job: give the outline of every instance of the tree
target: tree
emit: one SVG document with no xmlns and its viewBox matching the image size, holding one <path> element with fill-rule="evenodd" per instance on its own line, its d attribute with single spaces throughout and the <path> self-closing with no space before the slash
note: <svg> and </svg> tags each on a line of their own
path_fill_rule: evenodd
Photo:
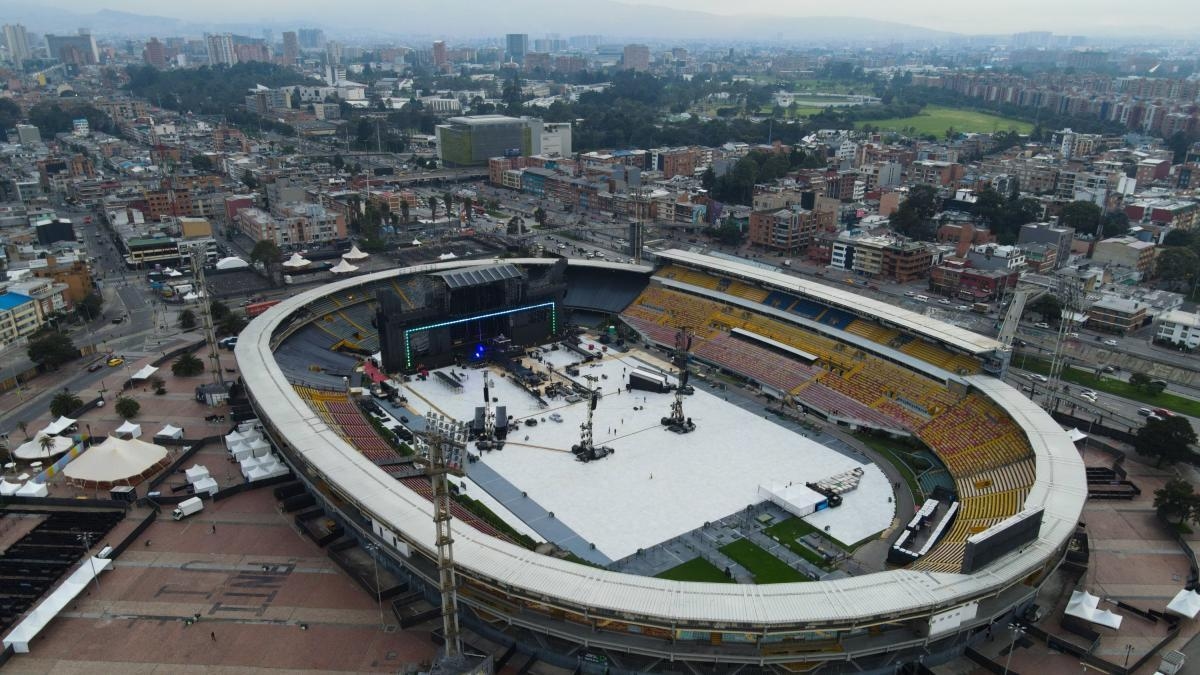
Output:
<svg viewBox="0 0 1200 675">
<path fill-rule="evenodd" d="M 1150 384 L 1151 378 L 1144 373 L 1138 372 L 1134 372 L 1129 375 L 1128 382 L 1130 386 L 1137 390 L 1142 390 L 1146 388 L 1146 386 Z"/>
<path fill-rule="evenodd" d="M 1055 296 L 1047 293 L 1042 295 L 1036 300 L 1026 306 L 1025 313 L 1035 313 L 1040 316 L 1043 320 L 1057 324 L 1061 318 L 1062 308 L 1061 301 Z"/>
<path fill-rule="evenodd" d="M 120 396 L 116 401 L 114 408 L 117 414 L 124 419 L 128 420 L 137 416 L 140 411 L 140 404 L 133 398 L 124 396 Z"/>
<path fill-rule="evenodd" d="M 539 206 L 534 210 L 533 215 L 536 222 L 538 223 L 539 227 L 544 227 L 546 220 L 547 215 L 545 210 Z"/>
<path fill-rule="evenodd" d="M 442 197 L 443 201 L 444 209 L 448 218 L 453 218 L 452 208 L 453 210 L 453 196 L 451 192 L 445 192 Z"/>
<path fill-rule="evenodd" d="M 1193 245 L 1194 241 L 1194 236 L 1191 231 L 1182 229 L 1175 228 L 1168 231 L 1164 237 L 1161 245 L 1164 247 L 1189 247 Z"/>
<path fill-rule="evenodd" d="M 49 410 L 52 416 L 57 417 L 66 416 L 83 406 L 82 400 L 75 394 L 64 388 L 53 397 L 50 403 Z"/>
<path fill-rule="evenodd" d="M 1102 231 L 1103 237 L 1107 238 L 1121 236 L 1125 235 L 1129 230 L 1129 218 L 1123 211 L 1115 211 L 1110 213 L 1105 214 L 1102 221 Z"/>
<path fill-rule="evenodd" d="M 1074 201 L 1064 206 L 1060 214 L 1060 225 L 1074 228 L 1077 233 L 1086 234 L 1094 233 L 1101 219 L 1102 211 L 1095 203 L 1087 201 Z"/>
<path fill-rule="evenodd" d="M 211 172 L 215 169 L 212 160 L 207 155 L 201 154 L 192 155 L 190 162 L 193 169 L 199 172 Z"/>
<path fill-rule="evenodd" d="M 1180 523 L 1195 512 L 1200 504 L 1200 497 L 1194 493 L 1194 489 L 1189 481 L 1178 479 L 1172 479 L 1165 482 L 1164 487 L 1155 491 L 1154 507 L 1165 516 L 1178 516 Z"/>
<path fill-rule="evenodd" d="M 256 190 L 258 187 L 258 182 L 256 178 L 249 172 L 245 172 L 242 176 L 242 182 L 248 189 L 252 190 Z"/>
<path fill-rule="evenodd" d="M 94 320 L 100 316 L 103 302 L 102 297 L 99 293 L 93 292 L 87 295 L 77 304 L 76 309 L 77 314 L 86 320 Z"/>
<path fill-rule="evenodd" d="M 173 374 L 178 377 L 192 377 L 201 374 L 204 370 L 204 365 L 202 361 L 193 354 L 189 352 L 182 355 L 173 363 L 171 369 Z"/>
<path fill-rule="evenodd" d="M 215 328 L 218 335 L 236 335 L 242 331 L 247 324 L 246 319 L 239 315 L 230 313 L 217 322 Z"/>
<path fill-rule="evenodd" d="M 927 240 L 932 238 L 933 232 L 931 220 L 940 208 L 940 202 L 935 188 L 930 185 L 921 184 L 912 187 L 907 198 L 893 215 L 891 221 L 893 229 L 903 235 L 914 239 Z"/>
<path fill-rule="evenodd" d="M 714 171 L 710 165 L 704 171 L 701 178 L 701 183 L 703 188 L 710 193 L 713 191 L 717 179 Z M 793 150 L 793 154 L 797 151 Z"/>
<path fill-rule="evenodd" d="M 55 443 L 54 437 L 48 435 L 44 435 L 39 438 L 39 444 L 43 452 L 47 455 L 49 455 Z"/>
<path fill-rule="evenodd" d="M 35 362 L 51 368 L 55 368 L 78 357 L 79 353 L 69 336 L 55 331 L 44 331 L 35 335 L 29 344 L 27 351 L 29 358 Z"/>
<path fill-rule="evenodd" d="M 262 264 L 273 286 L 276 282 L 276 272 L 281 263 L 282 253 L 277 244 L 271 240 L 264 239 L 256 242 L 250 254 L 250 261 Z"/>
<path fill-rule="evenodd" d="M 231 311 L 227 305 L 217 300 L 212 300 L 210 303 L 210 313 L 214 321 L 219 321 L 223 319 L 231 313 Z"/>
<path fill-rule="evenodd" d="M 469 224 L 473 219 L 473 199 L 469 196 L 464 196 L 462 199 L 462 208 L 466 215 L 466 219 Z"/>
<path fill-rule="evenodd" d="M 185 309 L 179 316 L 179 325 L 182 330 L 192 330 L 197 326 L 196 316 L 193 310 L 189 309 Z"/>
<path fill-rule="evenodd" d="M 436 214 L 438 203 L 438 197 L 431 195 L 428 200 L 429 205 L 431 212 L 431 221 L 436 221 Z"/>
<path fill-rule="evenodd" d="M 1133 444 L 1137 454 L 1156 457 L 1156 467 L 1160 467 L 1165 462 L 1169 465 L 1186 460 L 1190 461 L 1195 459 L 1195 455 L 1189 446 L 1196 442 L 1197 436 L 1188 420 L 1181 416 L 1170 416 L 1162 419 L 1148 419 L 1136 434 Z"/>
<path fill-rule="evenodd" d="M 1155 261 L 1155 272 L 1157 277 L 1163 281 L 1177 287 L 1190 283 L 1197 273 L 1200 265 L 1200 257 L 1192 250 L 1182 247 L 1164 247 L 1160 252 Z"/>
<path fill-rule="evenodd" d="M 402 218 L 402 222 L 407 225 L 410 221 L 410 207 L 409 203 L 406 199 L 402 199 L 399 204 Z"/>
</svg>

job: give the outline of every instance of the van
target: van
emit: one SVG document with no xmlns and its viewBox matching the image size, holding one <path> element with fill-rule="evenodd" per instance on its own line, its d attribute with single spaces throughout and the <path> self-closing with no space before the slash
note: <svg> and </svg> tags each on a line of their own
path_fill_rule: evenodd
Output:
<svg viewBox="0 0 1200 675">
<path fill-rule="evenodd" d="M 792 261 L 789 259 L 784 259 L 781 264 L 786 267 L 790 267 L 792 265 Z"/>
<path fill-rule="evenodd" d="M 926 302 L 930 301 L 928 296 L 917 294 L 914 299 L 920 302 Z"/>
</svg>

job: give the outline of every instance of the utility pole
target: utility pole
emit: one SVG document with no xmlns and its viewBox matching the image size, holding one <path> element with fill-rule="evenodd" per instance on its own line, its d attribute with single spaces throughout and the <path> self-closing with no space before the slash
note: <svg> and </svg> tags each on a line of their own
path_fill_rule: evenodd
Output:
<svg viewBox="0 0 1200 675">
<path fill-rule="evenodd" d="M 431 411 L 426 414 L 424 435 L 429 449 L 429 465 L 428 472 L 432 481 L 437 553 L 437 562 L 443 624 L 444 651 L 439 660 L 438 669 L 443 672 L 462 672 L 460 667 L 464 662 L 459 627 L 453 553 L 451 498 L 447 476 L 450 457 L 456 455 L 461 458 L 464 452 L 468 436 L 466 425 Z"/>
</svg>

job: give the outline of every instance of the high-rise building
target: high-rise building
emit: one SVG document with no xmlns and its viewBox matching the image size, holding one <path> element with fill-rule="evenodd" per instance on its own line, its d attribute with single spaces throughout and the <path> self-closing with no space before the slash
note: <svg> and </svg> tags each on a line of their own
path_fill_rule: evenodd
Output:
<svg viewBox="0 0 1200 675">
<path fill-rule="evenodd" d="M 342 64 L 343 53 L 342 46 L 340 43 L 333 41 L 327 41 L 325 47 L 328 64 L 334 66 Z"/>
<path fill-rule="evenodd" d="M 439 160 L 446 166 L 486 166 L 490 158 L 526 156 L 543 153 L 543 143 L 551 145 L 562 155 L 569 156 L 571 152 L 571 126 L 566 123 L 546 125 L 539 118 L 525 117 L 518 118 L 501 115 L 479 115 L 475 116 L 452 117 L 436 127 Z"/>
<path fill-rule="evenodd" d="M 93 65 L 99 63 L 98 52 L 93 35 L 82 33 L 77 35 L 68 35 L 62 36 L 47 34 L 46 39 L 50 57 L 56 59 L 65 64 L 82 65 Z"/>
<path fill-rule="evenodd" d="M 440 69 L 448 63 L 448 57 L 446 45 L 444 41 L 434 41 L 432 48 L 432 60 L 435 68 Z"/>
<path fill-rule="evenodd" d="M 528 34 L 507 34 L 505 43 L 506 47 L 506 56 L 507 60 L 520 64 L 524 63 L 526 53 L 528 52 L 529 42 Z"/>
<path fill-rule="evenodd" d="M 299 59 L 300 51 L 300 45 L 297 33 L 293 31 L 287 31 L 282 34 L 283 44 L 283 52 L 282 57 L 285 65 L 295 65 Z"/>
<path fill-rule="evenodd" d="M 31 58 L 32 54 L 28 42 L 28 36 L 25 27 L 21 24 L 5 24 L 3 28 L 5 43 L 7 45 L 10 59 L 12 63 L 19 66 L 25 60 Z"/>
<path fill-rule="evenodd" d="M 162 69 L 166 68 L 166 53 L 165 46 L 156 38 L 152 38 L 144 45 L 143 56 L 145 63 L 155 68 Z"/>
<path fill-rule="evenodd" d="M 235 50 L 233 36 L 227 32 L 222 34 L 205 34 L 205 39 L 209 63 L 214 66 L 219 64 L 232 65 L 237 63 L 237 54 Z"/>
<path fill-rule="evenodd" d="M 577 36 L 571 36 L 568 41 L 570 47 L 588 53 L 595 51 L 601 40 L 601 36 L 597 35 L 579 35 Z"/>
<path fill-rule="evenodd" d="M 649 69 L 649 62 L 650 54 L 648 46 L 641 44 L 629 44 L 624 47 L 622 64 L 624 69 L 642 72 Z"/>
<path fill-rule="evenodd" d="M 298 31 L 299 46 L 303 49 L 320 49 L 324 47 L 325 39 L 322 29 L 305 29 L 303 28 Z"/>
<path fill-rule="evenodd" d="M 35 145 L 41 143 L 40 129 L 33 125 L 21 124 L 17 124 L 16 128 L 18 143 L 23 146 Z"/>
</svg>

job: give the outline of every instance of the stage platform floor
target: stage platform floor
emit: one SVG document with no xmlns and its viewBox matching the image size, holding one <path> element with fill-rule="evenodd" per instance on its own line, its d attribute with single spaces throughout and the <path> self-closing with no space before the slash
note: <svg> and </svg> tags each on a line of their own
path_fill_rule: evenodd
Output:
<svg viewBox="0 0 1200 675">
<path fill-rule="evenodd" d="M 652 363 L 665 365 L 654 356 L 638 353 L 608 353 L 601 361 L 581 366 L 580 376 L 595 375 L 602 395 L 594 417 L 595 443 L 614 448 L 614 455 L 588 463 L 576 461 L 569 448 L 579 440 L 580 426 L 587 416 L 587 403 L 552 399 L 546 408 L 493 368 L 491 393 L 515 420 L 503 451 L 483 453 L 480 460 L 606 557 L 614 561 L 760 502 L 758 485 L 816 481 L 861 465 L 866 471 L 858 489 L 846 495 L 842 506 L 808 516 L 805 520 L 850 545 L 888 528 L 895 514 L 891 486 L 882 471 L 827 448 L 700 388 L 685 398 L 684 411 L 697 425 L 696 431 L 679 436 L 659 424 L 668 413 L 673 395 L 622 391 L 629 370 Z M 457 419 L 470 420 L 483 399 L 481 370 L 448 369 L 466 377 L 463 390 L 457 393 L 436 377 L 410 383 L 410 407 L 420 415 L 431 407 Z M 544 372 L 549 362 L 560 375 L 580 358 L 568 350 L 544 351 L 544 362 L 526 361 L 533 369 Z M 495 497 L 502 503 L 514 499 L 510 492 Z M 537 418 L 537 427 L 525 427 L 524 419 Z M 553 412 L 562 416 L 562 423 L 550 420 Z"/>
</svg>

